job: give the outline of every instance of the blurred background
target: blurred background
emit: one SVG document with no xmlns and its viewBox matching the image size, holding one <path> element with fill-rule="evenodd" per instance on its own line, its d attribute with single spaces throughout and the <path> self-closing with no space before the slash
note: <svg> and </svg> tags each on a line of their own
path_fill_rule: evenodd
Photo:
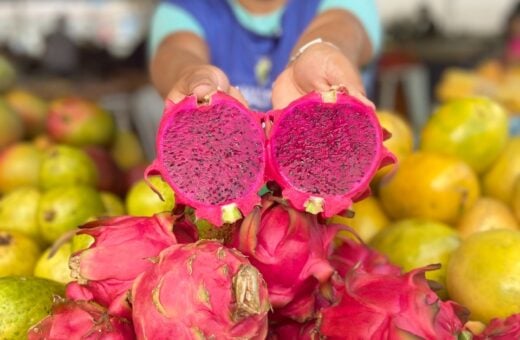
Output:
<svg viewBox="0 0 520 340">
<path fill-rule="evenodd" d="M 0 52 L 16 70 L 16 87 L 30 91 L 46 99 L 50 99 L 67 95 L 79 95 L 96 101 L 114 114 L 119 125 L 136 129 L 145 145 L 146 152 L 150 157 L 153 153 L 153 143 L 149 143 L 149 131 L 155 128 L 143 116 L 160 116 L 162 108 L 154 103 L 147 72 L 146 38 L 150 20 L 157 2 L 152 0 L 79 0 L 75 1 L 3 0 L 0 4 Z M 513 111 L 516 111 L 516 89 L 520 89 L 520 81 L 516 81 L 515 72 L 506 70 L 500 62 L 503 58 L 508 19 L 516 5 L 515 0 L 438 0 L 434 1 L 414 0 L 377 1 L 385 30 L 385 44 L 377 62 L 377 78 L 372 98 L 379 108 L 397 111 L 410 121 L 415 131 L 419 131 L 437 102 L 474 92 L 496 97 Z M 507 73 L 507 86 L 499 85 L 497 79 L 503 80 Z"/>
</svg>

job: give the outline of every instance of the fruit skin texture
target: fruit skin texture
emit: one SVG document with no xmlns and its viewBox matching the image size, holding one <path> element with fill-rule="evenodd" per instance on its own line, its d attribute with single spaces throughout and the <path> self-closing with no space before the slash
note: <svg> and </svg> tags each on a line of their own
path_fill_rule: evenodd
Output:
<svg viewBox="0 0 520 340">
<path fill-rule="evenodd" d="M 251 212 L 254 206 L 260 203 L 258 192 L 264 184 L 265 154 L 265 135 L 258 116 L 250 111 L 234 98 L 222 92 L 216 92 L 207 98 L 207 103 L 198 104 L 196 96 L 189 96 L 176 104 L 168 101 L 162 118 L 156 140 L 157 157 L 145 171 L 145 178 L 159 174 L 175 192 L 178 203 L 194 208 L 196 219 L 205 219 L 215 226 L 234 223 Z"/>
<path fill-rule="evenodd" d="M 21 118 L 24 123 L 27 132 L 29 136 L 35 136 L 45 131 L 44 130 L 47 117 L 48 105 L 44 100 L 27 91 L 19 89 L 9 91 L 5 96 L 5 99 L 8 104 Z"/>
<path fill-rule="evenodd" d="M 380 231 L 389 225 L 390 222 L 383 209 L 379 201 L 374 197 L 371 196 L 353 204 L 349 210 L 353 211 L 354 215 L 351 219 L 340 215 L 336 215 L 329 219 L 328 224 L 338 224 L 347 226 L 353 229 L 356 233 L 364 242 L 368 242 Z M 337 235 L 351 237 L 352 233 L 349 231 L 340 230 Z"/>
<path fill-rule="evenodd" d="M 341 245 L 335 248 L 333 254 L 329 257 L 331 264 L 340 276 L 343 278 L 347 276 L 349 272 L 358 268 L 369 273 L 392 275 L 401 275 L 401 268 L 389 262 L 388 258 L 384 255 L 362 243 L 345 236 L 341 236 L 342 240 Z"/>
<path fill-rule="evenodd" d="M 320 334 L 332 340 L 339 339 L 401 339 L 407 335 L 427 339 L 451 339 L 456 338 L 463 328 L 463 323 L 457 314 L 461 308 L 453 302 L 442 302 L 435 293 L 429 287 L 424 275 L 425 271 L 432 268 L 427 267 L 416 269 L 403 275 L 367 273 L 360 269 L 353 269 L 339 287 L 340 293 L 340 298 L 338 302 L 329 307 L 323 308 L 318 319 Z"/>
<path fill-rule="evenodd" d="M 511 203 L 513 192 L 516 182 L 520 180 L 520 136 L 511 138 L 503 152 L 493 165 L 484 175 L 482 181 L 482 186 L 484 194 L 498 199 L 509 205 Z"/>
<path fill-rule="evenodd" d="M 60 245 L 55 245 L 50 247 L 41 255 L 36 264 L 34 270 L 34 276 L 44 278 L 65 284 L 72 280 L 71 273 L 69 266 L 69 260 L 72 250 L 72 246 L 70 242 L 66 242 Z"/>
<path fill-rule="evenodd" d="M 34 267 L 40 255 L 41 251 L 38 244 L 33 240 L 23 234 L 15 232 L 0 231 L 0 276 L 25 275 L 31 275 Z"/>
<path fill-rule="evenodd" d="M 463 214 L 457 226 L 457 229 L 462 238 L 466 238 L 474 233 L 494 229 L 507 229 L 518 230 L 520 229 L 519 225 L 509 207 L 502 202 L 493 198 L 481 197 L 477 201 L 473 207 Z"/>
<path fill-rule="evenodd" d="M 411 154 L 414 146 L 414 138 L 412 130 L 408 123 L 399 115 L 395 113 L 383 111 L 377 111 L 377 117 L 383 129 L 387 130 L 391 135 L 391 137 L 383 142 L 383 144 L 396 158 L 398 163 L 403 160 Z M 378 171 L 372 180 L 371 185 L 372 187 L 377 188 L 380 181 L 385 178 L 385 176 L 390 175 L 392 170 L 399 166 L 395 164 L 383 168 Z"/>
<path fill-rule="evenodd" d="M 203 240 L 196 243 L 174 245 L 162 252 L 156 265 L 145 272 L 135 281 L 132 291 L 133 320 L 138 339 L 198 339 L 202 338 L 223 339 L 265 339 L 267 332 L 267 314 L 269 310 L 268 294 L 266 285 L 259 273 L 239 251 L 224 247 L 220 242 Z"/>
<path fill-rule="evenodd" d="M 50 105 L 47 122 L 47 130 L 50 136 L 56 141 L 76 146 L 97 145 L 107 145 L 112 141 L 115 130 L 115 123 L 112 115 L 91 102 L 80 98 L 70 97 L 54 100 Z"/>
<path fill-rule="evenodd" d="M 0 282 L 0 339 L 5 340 L 23 340 L 27 339 L 27 329 L 49 314 L 51 311 L 54 299 L 58 296 L 63 296 L 64 290 L 63 285 L 49 280 L 33 277 L 1 277 Z"/>
<path fill-rule="evenodd" d="M 296 209 L 314 214 L 322 213 L 325 218 L 331 217 L 350 207 L 352 203 L 368 196 L 370 180 L 380 167 L 394 163 L 396 158 L 383 146 L 383 140 L 389 135 L 381 128 L 374 110 L 348 94 L 340 88 L 323 93 L 313 92 L 293 102 L 281 111 L 270 112 L 266 123 L 268 136 L 267 147 L 267 163 L 266 176 L 280 185 L 283 197 Z"/>
<path fill-rule="evenodd" d="M 6 193 L 22 186 L 38 186 L 38 181 L 42 155 L 40 151 L 33 145 L 29 143 L 18 143 L 7 148 L 0 152 L 0 193 Z"/>
<path fill-rule="evenodd" d="M 127 216 L 102 219 L 83 225 L 77 234 L 90 236 L 95 240 L 89 247 L 74 254 L 70 260 L 70 267 L 72 271 L 72 277 L 76 279 L 78 283 L 88 289 L 96 302 L 100 303 L 116 313 L 121 304 L 124 304 L 135 277 L 154 265 L 154 260 L 162 250 L 178 242 L 172 230 L 174 220 L 169 216 L 158 215 L 153 217 L 133 217 Z M 117 263 L 117 266 L 101 266 L 100 263 Z"/>
<path fill-rule="evenodd" d="M 404 272 L 416 268 L 438 263 L 441 264 L 441 269 L 429 271 L 425 273 L 427 279 L 439 282 L 444 287 L 446 279 L 446 266 L 450 256 L 453 252 L 460 244 L 460 239 L 456 231 L 449 226 L 442 223 L 430 220 L 420 219 L 409 219 L 396 222 L 391 225 L 373 238 L 370 244 L 373 248 L 388 257 L 391 262 L 403 268 Z M 447 292 L 441 289 L 440 294 L 444 298 Z"/>
<path fill-rule="evenodd" d="M 67 339 L 98 340 L 96 339 L 117 340 L 131 340 L 136 338 L 131 323 L 127 320 L 109 315 L 105 308 L 92 302 L 79 301 L 75 302 L 69 301 L 64 301 L 55 305 L 51 315 L 42 320 L 31 328 L 28 333 L 28 340 Z"/>
<path fill-rule="evenodd" d="M 479 174 L 487 170 L 502 152 L 508 140 L 508 116 L 505 110 L 492 100 L 485 98 L 467 98 L 452 101 L 441 106 L 431 117 L 423 129 L 421 137 L 421 150 L 435 152 L 460 158 L 468 164 Z"/>
<path fill-rule="evenodd" d="M 308 340 L 319 340 L 319 335 L 314 322 L 300 323 L 295 322 L 291 321 L 287 322 L 270 327 L 269 334 L 267 339 L 272 340 L 283 340 L 287 339 Z"/>
<path fill-rule="evenodd" d="M 87 186 L 71 186 L 67 187 L 57 187 L 44 192 L 42 195 L 38 212 L 38 221 L 40 228 L 40 233 L 46 242 L 52 243 L 64 233 L 77 227 L 92 218 L 103 215 L 105 208 L 98 192 L 92 188 Z"/>
<path fill-rule="evenodd" d="M 520 231 L 506 230 L 491 230 L 474 234 L 464 241 L 460 247 L 452 254 L 447 267 L 447 288 L 451 298 L 467 307 L 471 312 L 471 319 L 486 322 L 496 317 L 503 318 L 516 313 L 520 313 Z"/>
<path fill-rule="evenodd" d="M 420 152 L 411 155 L 401 162 L 395 176 L 386 183 L 382 183 L 379 193 L 381 202 L 385 210 L 391 218 L 398 219 L 416 217 L 437 220 L 448 224 L 455 223 L 465 211 L 473 206 L 480 194 L 479 182 L 473 170 L 463 162 L 453 157 L 430 153 Z"/>
<path fill-rule="evenodd" d="M 39 182 L 41 187 L 45 190 L 56 187 L 60 187 L 74 185 L 83 185 L 96 186 L 99 177 L 102 177 L 102 174 L 98 172 L 94 163 L 85 152 L 77 148 L 65 145 L 58 145 L 46 151 L 43 157 L 39 175 Z"/>
<path fill-rule="evenodd" d="M 37 188 L 24 187 L 12 191 L 4 196 L 0 200 L 0 230 L 9 231 L 15 231 L 20 232 L 34 239 L 40 239 L 39 229 L 37 221 L 37 213 L 41 195 Z"/>
<path fill-rule="evenodd" d="M 473 336 L 473 340 L 507 340 L 516 339 L 520 338 L 520 314 L 515 314 L 503 319 L 498 318 L 492 319 L 483 332 Z"/>
<path fill-rule="evenodd" d="M 158 176 L 151 176 L 148 180 L 161 195 L 163 200 L 150 188 L 144 180 L 141 180 L 137 182 L 132 186 L 127 194 L 125 203 L 126 209 L 129 215 L 138 216 L 152 216 L 155 214 L 173 210 L 175 206 L 176 200 L 175 194 L 166 182 L 165 182 Z"/>
<path fill-rule="evenodd" d="M 268 286 L 270 302 L 278 315 L 291 318 L 302 322 L 313 316 L 315 308 L 314 303 L 314 296 L 320 282 L 326 282 L 333 273 L 333 269 L 327 258 L 330 254 L 332 240 L 338 228 L 319 224 L 315 215 L 302 212 L 283 204 L 278 204 L 274 201 L 267 198 L 263 200 L 262 208 L 258 207 L 242 222 L 238 237 L 234 241 L 233 245 L 248 257 L 251 262 L 262 274 Z"/>
<path fill-rule="evenodd" d="M 24 133 L 24 129 L 23 124 L 21 120 L 15 113 L 4 101 L 0 99 L 0 150 L 5 147 L 19 140 L 23 137 Z"/>
</svg>

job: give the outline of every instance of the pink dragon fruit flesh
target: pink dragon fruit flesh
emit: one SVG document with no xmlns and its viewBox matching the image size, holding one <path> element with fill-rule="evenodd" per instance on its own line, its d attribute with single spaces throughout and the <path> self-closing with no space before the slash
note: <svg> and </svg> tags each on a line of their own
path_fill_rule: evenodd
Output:
<svg viewBox="0 0 520 340">
<path fill-rule="evenodd" d="M 390 135 L 381 128 L 374 110 L 346 93 L 344 89 L 340 88 L 321 94 L 315 92 L 298 99 L 282 110 L 269 113 L 267 151 L 267 178 L 275 181 L 281 186 L 283 195 L 297 209 L 315 214 L 322 213 L 324 217 L 330 217 L 348 208 L 354 201 L 364 198 L 370 193 L 369 184 L 379 167 L 395 162 L 395 158 L 383 145 L 383 140 Z"/>
<path fill-rule="evenodd" d="M 403 275 L 369 273 L 359 268 L 355 268 L 347 274 L 342 287 L 338 288 L 340 298 L 332 306 L 323 308 L 319 313 L 318 322 L 320 334 L 329 340 L 344 339 L 393 339 L 412 338 L 444 340 L 454 340 L 463 331 L 463 327 L 467 313 L 462 307 L 451 301 L 444 302 L 439 299 L 435 292 L 431 290 L 425 277 L 425 271 L 437 269 L 439 265 L 434 265 L 423 268 L 416 269 Z"/>
<path fill-rule="evenodd" d="M 134 340 L 135 336 L 132 324 L 129 320 L 109 315 L 108 311 L 103 307 L 93 302 L 77 301 L 79 302 L 67 301 L 62 301 L 53 307 L 52 314 L 42 320 L 28 331 L 28 340 L 74 340 L 78 339 L 85 340 Z"/>
<path fill-rule="evenodd" d="M 225 223 L 232 223 L 249 214 L 253 207 L 261 201 L 257 194 L 264 182 L 265 160 L 265 135 L 258 116 L 251 112 L 235 99 L 221 92 L 217 92 L 209 97 L 206 103 L 198 103 L 195 96 L 189 96 L 177 104 L 171 102 L 167 103 L 160 125 L 156 141 L 157 159 L 145 170 L 145 177 L 159 173 L 175 192 L 177 202 L 194 208 L 196 217 L 205 219 L 214 225 L 219 226 Z"/>
<path fill-rule="evenodd" d="M 275 202 L 276 198 L 265 197 L 262 206 L 255 208 L 254 212 L 245 218 L 240 228 L 238 240 L 235 240 L 234 246 L 246 255 L 254 266 L 261 272 L 268 286 L 270 301 L 276 312 L 286 317 L 304 321 L 314 315 L 314 296 L 320 282 L 326 282 L 333 273 L 333 269 L 327 259 L 331 250 L 331 242 L 337 230 L 318 223 L 317 216 L 296 210 L 285 204 L 279 204 Z"/>
<path fill-rule="evenodd" d="M 267 314 L 270 308 L 267 289 L 261 275 L 239 251 L 227 248 L 217 241 L 202 240 L 195 243 L 174 245 L 163 251 L 160 255 L 157 263 L 145 272 L 135 281 L 132 291 L 133 321 L 138 339 L 264 339 L 267 334 Z"/>
<path fill-rule="evenodd" d="M 151 217 L 134 217 L 128 216 L 103 219 L 85 224 L 78 233 L 92 236 L 94 240 L 90 247 L 74 254 L 69 261 L 73 278 L 77 280 L 77 284 L 70 285 L 67 289 L 68 297 L 77 300 L 89 300 L 88 297 L 109 308 L 111 312 L 120 315 L 127 316 L 128 308 L 125 301 L 135 278 L 147 269 L 153 266 L 154 262 L 161 251 L 177 242 L 176 238 L 172 231 L 174 217 L 162 214 Z"/>
</svg>

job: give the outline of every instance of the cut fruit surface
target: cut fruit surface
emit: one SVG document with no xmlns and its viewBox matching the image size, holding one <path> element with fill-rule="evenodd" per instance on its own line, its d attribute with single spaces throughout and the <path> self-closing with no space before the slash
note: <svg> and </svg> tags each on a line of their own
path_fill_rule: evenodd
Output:
<svg viewBox="0 0 520 340">
<path fill-rule="evenodd" d="M 178 104 L 168 103 L 160 125 L 156 143 L 157 158 L 146 171 L 145 176 L 158 172 L 174 191 L 178 202 L 193 207 L 197 218 L 203 218 L 218 226 L 224 223 L 232 223 L 249 213 L 256 204 L 260 203 L 260 197 L 256 194 L 264 183 L 265 155 L 265 137 L 258 117 L 233 98 L 223 93 L 218 92 L 209 97 L 206 103 L 198 103 L 194 96 L 187 97 Z"/>
</svg>

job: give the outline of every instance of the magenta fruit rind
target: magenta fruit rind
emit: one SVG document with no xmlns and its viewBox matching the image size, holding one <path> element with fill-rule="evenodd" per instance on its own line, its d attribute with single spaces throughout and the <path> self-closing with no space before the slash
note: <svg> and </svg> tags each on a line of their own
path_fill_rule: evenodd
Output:
<svg viewBox="0 0 520 340">
<path fill-rule="evenodd" d="M 264 175 L 266 159 L 265 144 L 265 135 L 261 125 L 259 115 L 250 111 L 235 99 L 221 92 L 217 92 L 207 98 L 207 102 L 199 104 L 195 96 L 189 96 L 177 104 L 170 102 L 166 104 L 165 112 L 158 131 L 158 136 L 156 144 L 157 157 L 154 161 L 145 171 L 145 179 L 153 190 L 160 195 L 147 179 L 150 175 L 159 174 L 171 187 L 175 193 L 177 202 L 193 207 L 195 211 L 195 216 L 199 219 L 205 219 L 214 225 L 220 226 L 226 223 L 233 223 L 250 213 L 255 205 L 260 204 L 260 198 L 257 194 L 264 182 Z M 168 173 L 163 155 L 167 152 L 162 138 L 173 125 L 173 117 L 179 113 L 199 108 L 203 105 L 214 105 L 224 104 L 226 108 L 236 108 L 240 114 L 252 123 L 253 129 L 250 138 L 256 142 L 261 143 L 262 147 L 258 156 L 260 165 L 255 171 L 253 179 L 246 184 L 247 190 L 238 197 L 231 197 L 220 204 L 213 204 L 203 199 L 198 200 L 186 193 Z M 215 177 L 219 177 L 220 173 L 215 173 Z M 195 180 L 193 186 L 197 188 Z"/>
<path fill-rule="evenodd" d="M 330 217 L 350 207 L 352 203 L 369 195 L 370 191 L 369 184 L 372 178 L 380 167 L 394 163 L 397 159 L 383 146 L 383 142 L 390 135 L 382 129 L 373 109 L 364 104 L 356 98 L 349 95 L 340 89 L 333 89 L 324 93 L 313 92 L 293 102 L 283 110 L 278 110 L 268 113 L 269 119 L 267 129 L 268 136 L 267 145 L 267 153 L 268 161 L 266 173 L 267 179 L 276 181 L 282 188 L 282 194 L 296 209 L 305 211 L 314 214 L 323 213 L 324 217 Z M 348 114 L 352 112 L 358 112 L 363 114 L 363 119 L 367 120 L 372 128 L 375 147 L 375 152 L 369 166 L 363 169 L 363 175 L 357 184 L 349 190 L 340 194 L 331 195 L 327 194 L 314 195 L 292 183 L 291 176 L 283 171 L 276 156 L 277 139 L 280 128 L 279 122 L 284 118 L 291 119 L 290 115 L 297 108 L 310 105 L 312 104 L 333 108 L 337 105 L 349 105 Z"/>
</svg>

